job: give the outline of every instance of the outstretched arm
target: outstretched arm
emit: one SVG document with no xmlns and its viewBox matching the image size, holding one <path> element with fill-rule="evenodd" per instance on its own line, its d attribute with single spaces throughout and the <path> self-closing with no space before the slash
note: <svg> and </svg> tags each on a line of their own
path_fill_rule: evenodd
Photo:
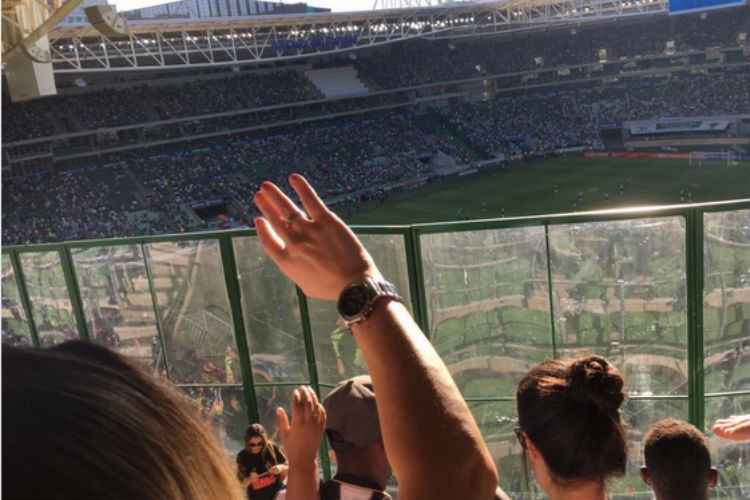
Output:
<svg viewBox="0 0 750 500">
<path fill-rule="evenodd" d="M 291 423 L 283 408 L 277 408 L 277 427 L 288 458 L 288 479 L 285 500 L 318 500 L 318 478 L 316 456 L 324 431 L 326 418 L 325 410 L 318 400 L 313 390 L 308 387 L 299 387 L 293 392 L 292 401 L 292 418 Z"/>
<path fill-rule="evenodd" d="M 740 416 L 733 416 L 727 419 L 721 419 L 714 423 L 711 430 L 713 431 L 715 435 L 728 440 L 741 442 L 750 441 L 750 415 L 744 415 Z"/>
<path fill-rule="evenodd" d="M 364 356 L 376 389 L 379 414 L 386 451 L 400 486 L 400 496 L 406 500 L 471 498 L 490 499 L 496 494 L 497 474 L 491 456 L 482 439 L 475 421 L 446 367 L 403 305 L 383 298 L 377 304 L 370 318 L 354 326 L 353 334 Z M 265 250 L 285 275 L 291 279 L 310 297 L 335 301 L 346 286 L 367 276 L 380 277 L 380 272 L 367 251 L 349 228 L 325 206 L 303 177 L 294 174 L 289 181 L 303 202 L 304 212 L 271 182 L 264 183 L 254 199 L 264 216 L 256 220 L 258 236 Z"/>
</svg>

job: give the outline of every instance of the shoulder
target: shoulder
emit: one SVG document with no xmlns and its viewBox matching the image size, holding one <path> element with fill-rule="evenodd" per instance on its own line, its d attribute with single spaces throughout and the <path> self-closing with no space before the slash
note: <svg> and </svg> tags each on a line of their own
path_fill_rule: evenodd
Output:
<svg viewBox="0 0 750 500">
<path fill-rule="evenodd" d="M 249 455 L 247 451 L 247 450 L 244 449 L 237 453 L 236 459 L 238 462 L 247 460 L 247 459 Z"/>
</svg>

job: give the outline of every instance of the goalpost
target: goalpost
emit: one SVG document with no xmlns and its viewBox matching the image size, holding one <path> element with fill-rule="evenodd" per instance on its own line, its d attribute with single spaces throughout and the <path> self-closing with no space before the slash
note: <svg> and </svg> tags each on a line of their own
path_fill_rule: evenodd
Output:
<svg viewBox="0 0 750 500">
<path fill-rule="evenodd" d="M 704 164 L 709 162 L 714 163 L 718 163 L 726 167 L 728 167 L 735 163 L 739 159 L 737 154 L 731 151 L 722 151 L 718 152 L 689 152 L 689 166 L 702 167 Z"/>
</svg>

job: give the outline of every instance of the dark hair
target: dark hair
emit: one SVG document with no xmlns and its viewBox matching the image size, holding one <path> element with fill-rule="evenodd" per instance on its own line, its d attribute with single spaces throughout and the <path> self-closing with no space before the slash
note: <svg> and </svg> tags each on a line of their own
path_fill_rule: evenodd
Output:
<svg viewBox="0 0 750 500">
<path fill-rule="evenodd" d="M 243 498 L 241 487 L 234 478 L 231 465 L 210 430 L 184 396 L 161 384 L 121 356 L 95 344 L 79 341 L 75 341 L 50 349 L 22 349 L 2 346 L 3 446 L 3 496 L 15 499 L 53 498 L 67 500 L 102 498 L 113 500 L 195 500 L 212 497 L 236 500 Z"/>
<path fill-rule="evenodd" d="M 253 423 L 248 426 L 245 433 L 245 443 L 254 437 L 260 437 L 263 441 L 263 447 L 260 453 L 267 453 L 271 458 L 274 463 L 278 463 L 279 459 L 277 453 L 283 456 L 283 452 L 277 448 L 272 440 L 268 437 L 267 432 L 263 425 L 259 423 Z"/>
<path fill-rule="evenodd" d="M 610 477 L 623 475 L 626 469 L 627 457 L 626 434 L 620 418 L 619 409 L 624 400 L 623 379 L 618 370 L 601 357 L 592 356 L 568 361 L 546 361 L 533 368 L 520 382 L 517 391 L 517 406 L 520 428 L 542 455 L 554 480 L 559 483 L 583 481 L 604 481 Z"/>
<path fill-rule="evenodd" d="M 644 450 L 645 462 L 655 493 L 660 500 L 688 500 L 705 498 L 709 483 L 709 474 L 711 467 L 710 455 L 705 437 L 701 432 L 689 423 L 670 418 L 662 420 L 652 425 L 645 437 Z"/>
</svg>

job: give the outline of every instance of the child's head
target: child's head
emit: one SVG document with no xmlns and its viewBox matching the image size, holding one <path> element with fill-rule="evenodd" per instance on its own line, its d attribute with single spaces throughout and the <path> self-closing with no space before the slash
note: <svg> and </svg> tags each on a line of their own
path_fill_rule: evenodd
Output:
<svg viewBox="0 0 750 500">
<path fill-rule="evenodd" d="M 641 477 L 653 490 L 658 500 L 704 500 L 708 498 L 708 490 L 717 484 L 717 470 L 711 467 L 711 461 L 706 439 L 698 429 L 686 422 L 673 419 L 664 419 L 654 424 L 646 434 L 644 446 L 645 465 L 641 470 Z"/>
</svg>

